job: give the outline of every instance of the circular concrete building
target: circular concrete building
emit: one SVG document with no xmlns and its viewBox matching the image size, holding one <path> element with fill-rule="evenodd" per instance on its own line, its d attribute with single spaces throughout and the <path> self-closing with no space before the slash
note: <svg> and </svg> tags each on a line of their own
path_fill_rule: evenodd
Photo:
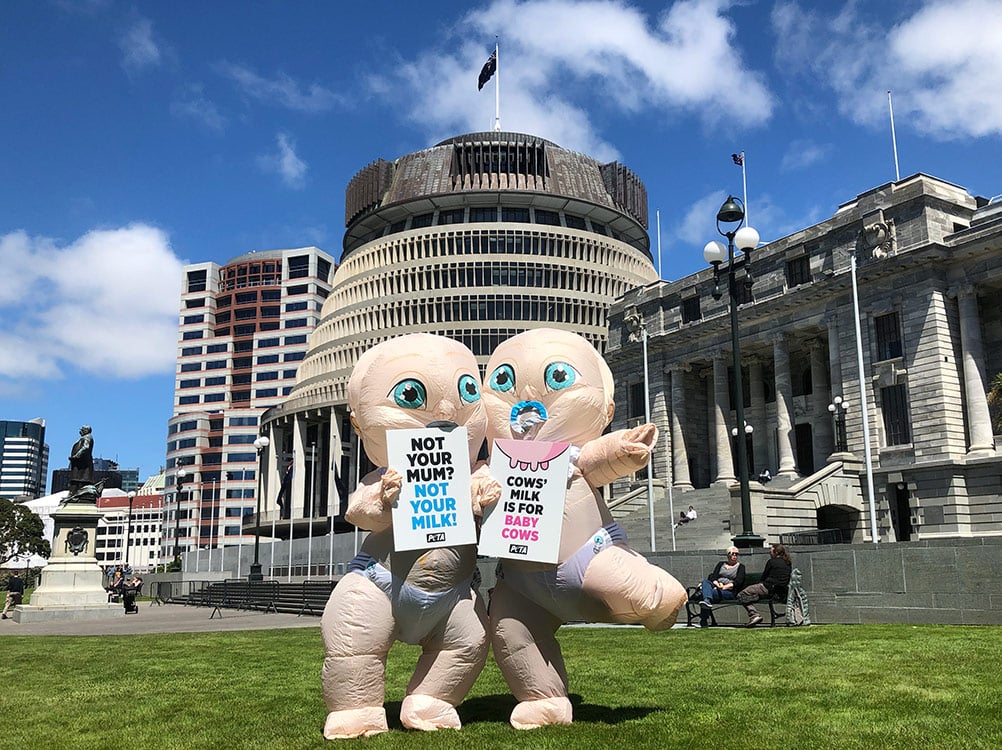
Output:
<svg viewBox="0 0 1002 750">
<path fill-rule="evenodd" d="M 432 332 L 464 342 L 484 364 L 497 343 L 531 327 L 558 327 L 581 333 L 603 351 L 607 340 L 607 311 L 614 300 L 633 288 L 657 280 L 647 232 L 647 197 L 644 185 L 634 173 L 617 162 L 603 164 L 533 135 L 486 131 L 456 137 L 391 162 L 379 159 L 358 172 L 346 190 L 344 253 L 289 399 L 265 413 L 261 428 L 271 439 L 265 466 L 264 498 L 276 498 L 284 477 L 292 502 L 280 534 L 300 536 L 310 533 L 308 519 L 314 518 L 314 535 L 333 528 L 326 508 L 339 509 L 355 479 L 358 464 L 347 418 L 346 383 L 360 354 L 385 339 L 411 332 Z M 268 512 L 260 520 L 270 526 Z"/>
</svg>

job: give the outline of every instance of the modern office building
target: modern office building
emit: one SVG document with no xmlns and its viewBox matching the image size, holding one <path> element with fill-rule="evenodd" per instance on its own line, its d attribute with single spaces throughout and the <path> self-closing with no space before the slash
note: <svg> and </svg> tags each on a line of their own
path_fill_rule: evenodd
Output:
<svg viewBox="0 0 1002 750">
<path fill-rule="evenodd" d="M 45 419 L 37 418 L 26 422 L 16 421 L 0 421 L 0 497 L 11 499 L 28 499 L 37 498 L 45 494 L 47 475 L 49 447 L 45 442 Z"/>
<path fill-rule="evenodd" d="M 169 420 L 166 457 L 167 521 L 160 557 L 173 558 L 176 531 L 179 550 L 245 544 L 251 539 L 242 537 L 242 518 L 254 512 L 258 457 L 253 443 L 259 434 L 259 418 L 265 410 L 280 403 L 291 393 L 299 367 L 306 354 L 308 337 L 320 321 L 320 311 L 331 289 L 334 258 L 315 247 L 293 249 L 249 252 L 221 266 L 210 262 L 186 265 L 180 304 L 178 353 L 173 415 Z M 177 493 L 179 468 L 185 469 L 182 493 Z"/>
<path fill-rule="evenodd" d="M 120 491 L 106 491 L 98 500 L 97 507 L 103 513 L 98 523 L 94 553 L 99 564 L 105 568 L 117 565 L 127 565 L 137 572 L 149 572 L 158 565 L 162 536 L 163 510 L 163 494 L 137 494 L 130 500 L 127 493 Z"/>
<path fill-rule="evenodd" d="M 774 542 L 784 534 L 832 529 L 844 541 L 899 541 L 1002 534 L 1002 456 L 996 451 L 998 416 L 985 397 L 1002 366 L 1002 308 L 996 303 L 1002 290 L 1002 202 L 973 197 L 962 188 L 921 173 L 862 193 L 839 207 L 830 219 L 736 256 L 737 293 L 745 430 L 736 424 L 727 278 L 721 278 L 722 297 L 714 299 L 714 274 L 710 268 L 677 281 L 654 283 L 627 293 L 612 309 L 608 358 L 618 382 L 617 428 L 642 418 L 645 395 L 639 323 L 646 328 L 652 417 L 662 434 L 653 465 L 659 488 L 657 518 L 662 537 L 669 532 L 666 484 L 671 483 L 676 510 L 695 502 L 701 520 L 677 534 L 682 549 L 718 547 L 744 528 L 737 498 L 735 433 L 745 435 L 751 475 L 752 531 Z M 766 467 L 775 478 L 764 486 L 753 480 Z M 709 538 L 700 533 L 712 520 L 716 527 Z M 743 283 L 746 269 L 752 271 L 753 285 Z"/>
<path fill-rule="evenodd" d="M 284 503 L 279 535 L 325 534 L 347 486 L 353 484 L 357 451 L 348 423 L 345 388 L 358 355 L 385 339 L 415 331 L 434 332 L 464 342 L 484 364 L 497 343 L 528 328 L 547 326 L 577 331 L 604 350 L 608 329 L 607 312 L 613 301 L 631 289 L 657 280 L 649 246 L 647 197 L 643 182 L 619 162 L 603 163 L 529 134 L 483 131 L 456 137 L 392 161 L 377 160 L 360 171 L 347 186 L 343 251 L 332 289 L 290 395 L 265 413 L 261 427 L 271 440 L 266 456 L 264 529 L 269 527 L 287 467 L 291 466 L 290 505 Z"/>
<path fill-rule="evenodd" d="M 120 489 L 124 492 L 134 491 L 138 489 L 139 485 L 138 477 L 139 469 L 121 469 L 117 462 L 109 459 L 94 457 L 94 482 L 104 481 L 103 488 L 108 489 Z M 70 488 L 71 469 L 67 468 L 53 470 L 50 490 L 53 494 Z"/>
</svg>

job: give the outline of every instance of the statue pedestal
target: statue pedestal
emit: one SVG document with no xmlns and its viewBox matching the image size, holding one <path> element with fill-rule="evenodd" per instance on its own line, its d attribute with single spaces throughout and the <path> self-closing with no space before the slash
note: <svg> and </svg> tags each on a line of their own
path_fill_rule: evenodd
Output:
<svg viewBox="0 0 1002 750">
<path fill-rule="evenodd" d="M 52 555 L 42 573 L 41 583 L 31 596 L 30 604 L 14 608 L 13 619 L 17 622 L 34 622 L 64 620 L 83 620 L 124 616 L 124 607 L 120 604 L 110 604 L 104 586 L 104 575 L 94 555 L 98 521 L 101 515 L 95 505 L 74 503 L 60 507 L 51 514 L 54 524 Z"/>
</svg>

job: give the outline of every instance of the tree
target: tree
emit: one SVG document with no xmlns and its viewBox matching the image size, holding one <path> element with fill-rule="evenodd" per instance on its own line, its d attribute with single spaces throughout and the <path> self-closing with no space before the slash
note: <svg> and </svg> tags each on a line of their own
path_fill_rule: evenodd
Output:
<svg viewBox="0 0 1002 750">
<path fill-rule="evenodd" d="M 50 543 L 44 538 L 44 524 L 41 518 L 29 508 L 24 505 L 0 497 L 0 565 L 17 556 L 37 555 L 48 558 L 51 553 Z"/>
<path fill-rule="evenodd" d="M 991 381 L 991 386 L 987 396 L 987 400 L 992 412 L 992 419 L 993 431 L 997 433 L 1002 431 L 1002 372 L 998 372 Z"/>
</svg>

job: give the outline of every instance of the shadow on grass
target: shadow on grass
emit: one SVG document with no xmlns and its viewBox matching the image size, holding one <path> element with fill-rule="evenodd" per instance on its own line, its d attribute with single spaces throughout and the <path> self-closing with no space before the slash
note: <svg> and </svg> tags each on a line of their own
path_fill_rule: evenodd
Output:
<svg viewBox="0 0 1002 750">
<path fill-rule="evenodd" d="M 573 706 L 573 718 L 575 723 L 615 725 L 644 718 L 661 710 L 653 707 L 631 706 L 610 707 L 586 703 L 580 695 L 572 693 L 569 697 Z M 509 694 L 496 694 L 467 698 L 457 709 L 464 726 L 481 723 L 486 724 L 493 723 L 507 725 L 512 711 L 518 702 Z M 393 701 L 385 704 L 390 729 L 404 729 L 399 718 L 401 701 Z"/>
</svg>

